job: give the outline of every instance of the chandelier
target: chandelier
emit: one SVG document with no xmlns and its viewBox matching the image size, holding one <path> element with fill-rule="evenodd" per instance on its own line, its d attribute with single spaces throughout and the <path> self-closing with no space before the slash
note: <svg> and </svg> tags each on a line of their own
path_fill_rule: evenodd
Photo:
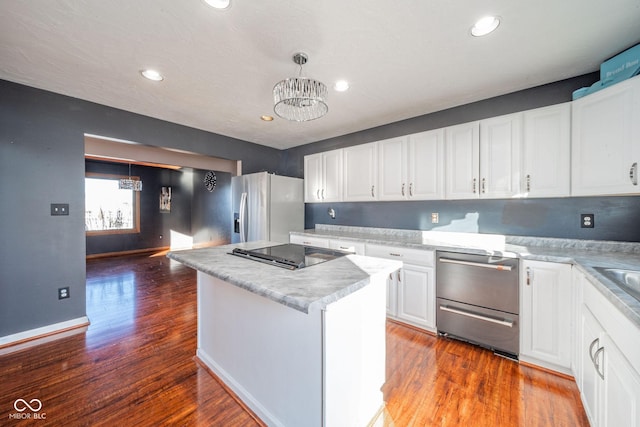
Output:
<svg viewBox="0 0 640 427">
<path fill-rule="evenodd" d="M 273 89 L 274 105 L 274 112 L 280 117 L 287 120 L 301 122 L 315 120 L 325 115 L 328 111 L 328 107 L 326 102 L 328 91 L 326 86 L 321 82 L 310 78 L 302 77 L 302 67 L 308 60 L 308 56 L 304 53 L 296 53 L 293 57 L 294 63 L 298 64 L 300 68 L 299 76 L 285 79 L 276 84 Z"/>
<path fill-rule="evenodd" d="M 129 178 L 124 178 L 119 180 L 119 189 L 133 190 L 138 192 L 142 191 L 142 181 L 138 179 L 134 180 L 131 176 L 131 164 L 129 164 Z"/>
</svg>

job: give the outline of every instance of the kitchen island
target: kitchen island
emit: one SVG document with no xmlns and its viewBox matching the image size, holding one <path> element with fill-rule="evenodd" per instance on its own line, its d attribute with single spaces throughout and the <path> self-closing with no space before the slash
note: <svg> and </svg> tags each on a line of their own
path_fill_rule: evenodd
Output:
<svg viewBox="0 0 640 427">
<path fill-rule="evenodd" d="M 230 255 L 231 250 L 236 247 L 250 249 L 276 245 L 265 241 L 226 246 L 173 252 L 167 256 L 197 270 L 198 331 L 197 358 L 217 376 L 266 424 L 276 426 L 303 426 L 367 425 L 384 405 L 381 387 L 385 380 L 385 288 L 388 275 L 401 267 L 401 262 L 351 255 L 297 270 L 289 270 Z"/>
</svg>

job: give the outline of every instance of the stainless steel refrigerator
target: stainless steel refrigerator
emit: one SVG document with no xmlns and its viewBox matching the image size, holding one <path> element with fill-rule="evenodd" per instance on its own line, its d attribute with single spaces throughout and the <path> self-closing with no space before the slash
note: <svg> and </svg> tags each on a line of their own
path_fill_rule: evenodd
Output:
<svg viewBox="0 0 640 427">
<path fill-rule="evenodd" d="M 231 178 L 233 223 L 232 243 L 236 243 L 260 240 L 265 240 L 283 243 L 289 243 L 289 231 L 303 231 L 304 224 L 303 179 L 280 176 L 263 172 L 239 176 Z"/>
</svg>

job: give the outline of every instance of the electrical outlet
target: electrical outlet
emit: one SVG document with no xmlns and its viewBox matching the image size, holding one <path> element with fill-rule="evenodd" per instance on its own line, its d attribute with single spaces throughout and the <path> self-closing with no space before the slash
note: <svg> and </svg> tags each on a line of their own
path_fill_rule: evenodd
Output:
<svg viewBox="0 0 640 427">
<path fill-rule="evenodd" d="M 69 287 L 65 287 L 61 288 L 58 288 L 58 299 L 65 299 L 70 297 Z"/>
<path fill-rule="evenodd" d="M 594 228 L 595 222 L 595 218 L 594 214 L 581 214 L 581 228 Z"/>
<path fill-rule="evenodd" d="M 50 205 L 51 211 L 51 216 L 68 216 L 69 214 L 69 204 L 62 204 L 58 203 L 56 204 L 52 204 Z"/>
<path fill-rule="evenodd" d="M 431 216 L 431 222 L 435 224 L 435 223 L 439 223 L 439 213 L 432 213 Z"/>
</svg>

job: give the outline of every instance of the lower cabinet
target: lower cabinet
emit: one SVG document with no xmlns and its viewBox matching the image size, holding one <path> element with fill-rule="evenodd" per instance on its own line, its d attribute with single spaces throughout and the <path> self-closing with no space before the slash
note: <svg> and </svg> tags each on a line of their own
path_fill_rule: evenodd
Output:
<svg viewBox="0 0 640 427">
<path fill-rule="evenodd" d="M 391 318 L 432 332 L 436 332 L 435 317 L 435 303 L 434 252 L 400 247 L 367 244 L 365 250 L 367 256 L 403 261 L 403 268 L 387 278 L 387 315 Z"/>
<path fill-rule="evenodd" d="M 294 244 L 298 244 L 302 245 L 320 247 L 325 248 L 329 248 L 329 239 L 325 238 L 307 236 L 299 235 L 290 235 L 290 243 Z"/>
<path fill-rule="evenodd" d="M 638 358 L 640 333 L 631 323 L 620 317 L 613 307 L 590 283 L 584 281 L 584 301 L 581 305 L 580 324 L 578 330 L 578 338 L 580 342 L 578 360 L 578 376 L 577 380 L 585 410 L 592 426 L 616 427 L 621 426 L 640 426 L 640 362 Z M 627 347 L 623 351 L 619 346 Z"/>
<path fill-rule="evenodd" d="M 567 374 L 571 374 L 573 313 L 572 306 L 573 286 L 571 265 L 537 261 L 523 260 L 521 266 L 521 299 L 520 315 L 521 323 L 520 360 L 538 365 Z"/>
</svg>

